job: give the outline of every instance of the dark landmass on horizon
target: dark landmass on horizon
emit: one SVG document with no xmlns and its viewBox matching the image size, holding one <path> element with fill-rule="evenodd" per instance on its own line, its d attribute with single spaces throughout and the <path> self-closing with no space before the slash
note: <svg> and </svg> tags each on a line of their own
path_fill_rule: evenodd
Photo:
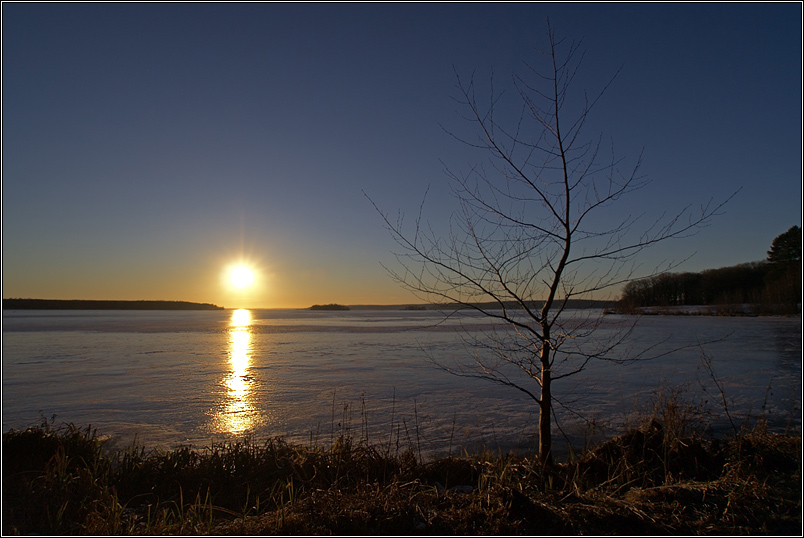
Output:
<svg viewBox="0 0 804 538">
<path fill-rule="evenodd" d="M 378 305 L 361 304 L 357 305 L 347 305 L 351 310 L 434 310 L 438 311 L 447 310 L 466 310 L 470 311 L 479 308 L 486 310 L 499 309 L 501 304 L 493 302 L 483 302 L 481 303 L 471 303 L 471 305 L 462 305 L 453 303 L 435 304 L 412 304 Z M 617 300 L 596 300 L 572 299 L 567 301 L 566 308 L 573 309 L 597 309 L 614 308 L 617 304 Z M 543 301 L 533 301 L 528 303 L 528 307 L 539 309 L 543 305 Z M 506 308 L 517 308 L 521 305 L 512 301 L 506 301 L 504 304 Z"/>
<path fill-rule="evenodd" d="M 351 308 L 347 306 L 339 304 L 331 303 L 332 304 L 319 305 L 321 304 L 316 304 L 309 307 L 309 310 L 314 310 L 341 311 L 350 310 Z"/>
<path fill-rule="evenodd" d="M 13 298 L 11 299 L 3 299 L 3 310 L 129 310 L 223 310 L 223 307 L 208 303 L 197 303 L 182 301 L 138 300 L 70 300 L 44 299 L 27 299 Z"/>
</svg>

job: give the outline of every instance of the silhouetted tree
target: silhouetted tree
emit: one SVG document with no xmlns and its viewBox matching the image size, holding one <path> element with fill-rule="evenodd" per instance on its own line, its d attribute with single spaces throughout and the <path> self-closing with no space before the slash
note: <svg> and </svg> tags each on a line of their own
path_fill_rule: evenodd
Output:
<svg viewBox="0 0 804 538">
<path fill-rule="evenodd" d="M 765 294 L 765 302 L 772 305 L 776 305 L 779 313 L 796 313 L 801 302 L 802 290 L 801 272 L 802 266 L 801 252 L 802 246 L 801 228 L 795 225 L 772 241 L 771 247 L 767 254 L 767 259 L 770 264 L 770 268 L 766 277 Z"/>
<path fill-rule="evenodd" d="M 796 225 L 785 232 L 776 237 L 772 242 L 770 250 L 767 253 L 767 260 L 772 263 L 782 263 L 801 262 L 802 241 L 801 228 Z"/>
<path fill-rule="evenodd" d="M 378 209 L 402 251 L 396 255 L 402 270 L 388 269 L 396 280 L 424 300 L 479 312 L 488 317 L 494 328 L 485 333 L 465 332 L 466 341 L 473 349 L 469 363 L 446 364 L 442 358 L 433 358 L 442 368 L 456 375 L 480 378 L 523 392 L 539 406 L 539 457 L 544 463 L 552 460 L 551 417 L 556 400 L 552 383 L 582 371 L 592 359 L 616 362 L 633 359 L 613 352 L 632 327 L 625 327 L 610 338 L 587 339 L 601 323 L 603 314 L 567 315 L 568 300 L 594 297 L 634 279 L 635 258 L 642 250 L 672 238 L 684 237 L 706 223 L 722 205 L 707 205 L 694 213 L 686 209 L 667 218 L 646 222 L 637 234 L 633 227 L 645 217 L 632 217 L 622 210 L 614 210 L 615 224 L 603 225 L 599 219 L 611 206 L 647 183 L 638 175 L 641 157 L 627 170 L 621 170 L 622 161 L 611 155 L 602 163 L 601 141 L 582 138 L 586 121 L 613 78 L 594 96 L 570 93 L 582 56 L 577 45 L 558 40 L 548 22 L 547 47 L 536 66 L 528 65 L 523 76 L 514 75 L 511 80 L 519 111 L 507 120 L 492 77 L 488 95 L 481 100 L 473 77 L 466 81 L 456 74 L 458 98 L 478 136 L 469 140 L 455 136 L 488 157 L 488 166 L 474 165 L 466 175 L 446 171 L 460 207 L 452 216 L 450 231 L 440 235 L 422 219 L 424 202 L 410 230 L 401 216 L 393 221 Z"/>
</svg>

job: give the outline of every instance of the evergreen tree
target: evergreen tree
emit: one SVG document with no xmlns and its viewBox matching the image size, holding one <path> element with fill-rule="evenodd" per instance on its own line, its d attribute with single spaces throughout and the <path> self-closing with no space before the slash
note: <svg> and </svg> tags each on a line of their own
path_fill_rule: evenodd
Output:
<svg viewBox="0 0 804 538">
<path fill-rule="evenodd" d="M 801 228 L 796 225 L 774 239 L 770 249 L 767 253 L 767 260 L 772 263 L 778 263 L 801 262 L 802 241 Z"/>
</svg>

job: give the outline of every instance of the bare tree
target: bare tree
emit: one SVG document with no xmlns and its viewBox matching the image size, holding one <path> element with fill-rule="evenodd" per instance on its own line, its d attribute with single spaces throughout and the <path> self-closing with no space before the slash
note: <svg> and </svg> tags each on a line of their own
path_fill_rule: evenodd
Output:
<svg viewBox="0 0 804 538">
<path fill-rule="evenodd" d="M 580 318 L 569 311 L 576 299 L 598 298 L 637 277 L 635 257 L 646 248 L 671 239 L 687 236 L 708 222 L 723 204 L 702 206 L 699 211 L 684 210 L 657 219 L 607 212 L 615 203 L 647 183 L 638 174 L 641 157 L 623 173 L 623 162 L 608 154 L 604 160 L 600 138 L 590 141 L 581 136 L 589 116 L 615 77 L 590 98 L 583 92 L 577 102 L 570 102 L 570 92 L 583 56 L 576 44 L 559 42 L 548 22 L 547 47 L 536 66 L 526 65 L 525 76 L 512 76 L 517 113 L 508 115 L 492 78 L 488 93 L 482 103 L 473 77 L 467 82 L 456 73 L 459 102 L 478 137 L 459 140 L 484 153 L 488 160 L 463 174 L 446 172 L 459 205 L 447 232 L 439 234 L 422 218 L 422 207 L 410 230 L 399 216 L 395 221 L 377 208 L 402 251 L 396 255 L 402 269 L 388 269 L 394 279 L 426 301 L 480 312 L 493 322 L 491 330 L 481 335 L 466 333 L 473 350 L 471 363 L 452 367 L 441 361 L 440 366 L 455 374 L 485 379 L 523 392 L 539 406 L 539 446 L 541 462 L 552 461 L 551 418 L 555 401 L 552 382 L 581 372 L 593 359 L 620 362 L 640 357 L 613 353 L 631 328 L 627 327 L 605 338 L 588 339 L 602 324 L 602 312 Z M 637 223 L 643 231 L 634 234 Z"/>
</svg>

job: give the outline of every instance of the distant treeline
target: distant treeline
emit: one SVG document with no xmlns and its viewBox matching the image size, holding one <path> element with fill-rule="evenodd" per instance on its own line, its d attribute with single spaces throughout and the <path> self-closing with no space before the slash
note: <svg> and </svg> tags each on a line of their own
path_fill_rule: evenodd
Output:
<svg viewBox="0 0 804 538">
<path fill-rule="evenodd" d="M 618 305 L 616 301 L 586 299 L 571 299 L 566 302 L 565 308 L 570 309 L 601 309 L 612 308 Z M 479 302 L 468 305 L 446 304 L 438 304 L 429 306 L 428 309 L 441 310 L 466 309 L 479 308 L 485 310 L 493 310 L 501 308 L 499 303 L 493 302 Z M 544 306 L 544 301 L 529 301 L 525 303 L 530 309 L 538 311 Z M 519 304 L 513 301 L 503 301 L 505 308 L 512 310 L 522 308 Z"/>
<path fill-rule="evenodd" d="M 794 277 L 794 273 L 784 272 L 778 275 L 772 265 L 766 262 L 753 262 L 723 268 L 706 270 L 699 273 L 669 273 L 631 282 L 624 287 L 621 302 L 621 306 L 628 307 L 747 304 L 767 305 L 782 304 L 795 305 L 800 299 L 801 289 L 800 280 Z"/>
<path fill-rule="evenodd" d="M 134 301 L 112 300 L 66 300 L 44 299 L 30 299 L 12 298 L 3 300 L 3 310 L 23 309 L 46 310 L 221 310 L 223 307 L 208 303 L 197 303 L 181 301 L 154 301 L 148 300 Z"/>
<path fill-rule="evenodd" d="M 697 273 L 666 273 L 628 283 L 624 288 L 618 308 L 626 310 L 643 307 L 706 305 L 733 305 L 750 304 L 756 306 L 755 311 L 762 313 L 793 314 L 799 311 L 802 293 L 801 272 L 801 229 L 796 226 L 774 239 L 767 260 L 708 270 Z"/>
<path fill-rule="evenodd" d="M 489 302 L 482 303 L 472 303 L 472 306 L 449 303 L 377 305 L 367 304 L 358 304 L 346 306 L 338 304 L 314 305 L 307 309 L 311 310 L 376 310 L 389 311 L 393 310 L 414 311 L 439 311 L 466 310 L 475 307 L 485 310 L 500 309 L 499 303 Z M 568 301 L 566 308 L 573 309 L 600 309 L 613 308 L 617 306 L 617 301 L 573 299 Z M 527 306 L 537 310 L 542 307 L 543 302 L 537 301 L 530 301 Z M 506 309 L 516 309 L 520 307 L 516 302 L 504 302 Z"/>
</svg>

